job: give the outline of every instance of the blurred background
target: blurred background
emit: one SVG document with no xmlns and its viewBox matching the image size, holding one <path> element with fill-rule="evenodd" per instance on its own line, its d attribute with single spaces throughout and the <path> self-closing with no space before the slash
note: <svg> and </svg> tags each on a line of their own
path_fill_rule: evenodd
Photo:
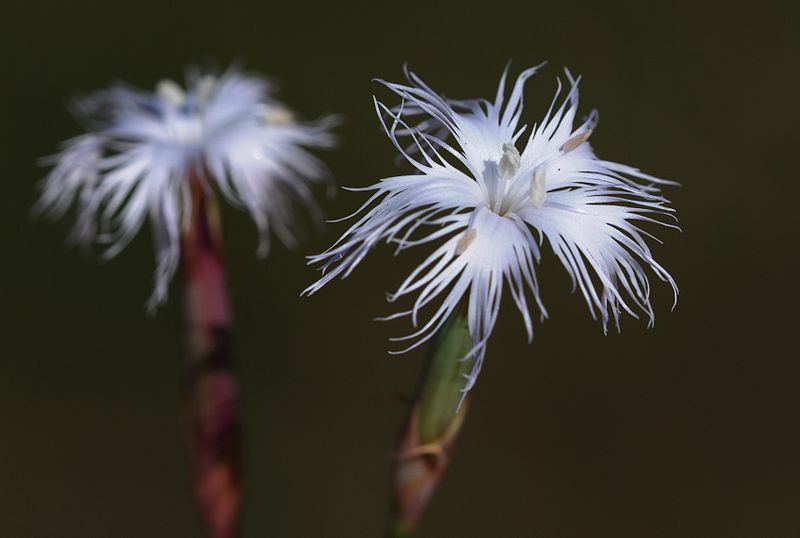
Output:
<svg viewBox="0 0 800 538">
<path fill-rule="evenodd" d="M 199 537 L 178 414 L 184 373 L 178 287 L 154 318 L 144 313 L 154 264 L 148 230 L 110 264 L 63 245 L 69 223 L 33 222 L 27 217 L 44 171 L 35 162 L 80 130 L 65 108 L 71 97 L 121 79 L 150 89 L 162 77 L 181 79 L 186 64 L 227 66 L 232 60 L 275 77 L 286 101 L 306 119 L 334 111 L 346 115 L 339 151 L 322 155 L 341 185 L 360 186 L 395 173 L 394 150 L 379 129 L 371 103 L 375 77 L 400 80 L 405 61 L 434 87 L 452 97 L 492 96 L 503 65 L 512 58 L 512 74 L 547 58 L 549 66 L 528 83 L 526 118 L 531 124 L 544 114 L 564 65 L 582 76 L 582 112 L 600 109 L 600 125 L 591 140 L 598 154 L 683 183 L 669 192 L 684 232 L 663 231 L 654 252 L 680 283 L 681 298 L 674 312 L 666 285 L 655 286 L 656 326 L 626 317 L 621 334 L 604 335 L 549 249 L 540 267 L 543 298 L 551 315 L 528 346 L 519 316 L 506 300 L 455 457 L 419 532 L 419 537 L 795 537 L 800 535 L 800 399 L 797 351 L 798 232 L 797 129 L 798 7 L 763 2 L 715 7 L 701 3 L 501 2 L 471 6 L 466 3 L 119 1 L 6 0 L 0 9 L 2 213 L 3 349 L 0 370 L 0 535 L 11 537 Z M 246 537 L 378 537 L 383 530 L 390 468 L 388 456 L 404 412 L 392 395 L 412 391 L 424 353 L 389 357 L 387 337 L 407 334 L 405 322 L 377 323 L 371 318 L 391 312 L 383 293 L 396 287 L 426 249 L 393 260 L 389 248 L 379 248 L 351 277 L 303 300 L 298 293 L 316 277 L 302 256 L 320 251 L 345 228 L 336 223 L 297 253 L 276 246 L 267 260 L 255 259 L 256 233 L 248 216 L 226 206 L 223 214 L 246 428 Z M 342 192 L 324 205 L 329 216 L 341 216 L 362 202 L 362 194 Z"/>
</svg>

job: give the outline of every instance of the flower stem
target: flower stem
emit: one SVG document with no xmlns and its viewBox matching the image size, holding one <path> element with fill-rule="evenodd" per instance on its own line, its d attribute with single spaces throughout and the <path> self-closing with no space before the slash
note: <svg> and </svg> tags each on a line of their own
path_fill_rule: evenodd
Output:
<svg viewBox="0 0 800 538">
<path fill-rule="evenodd" d="M 232 318 L 226 287 L 219 213 L 215 198 L 205 192 L 199 178 L 191 176 L 192 214 L 182 236 L 181 255 L 184 277 L 184 316 L 188 365 L 188 384 L 186 393 L 185 420 L 186 439 L 194 481 L 194 491 L 200 514 L 210 538 L 232 538 L 238 534 L 241 499 L 241 431 L 239 414 L 237 382 L 232 362 L 231 343 Z"/>
<path fill-rule="evenodd" d="M 467 412 L 469 401 L 469 396 L 462 401 L 465 378 L 471 367 L 470 361 L 462 360 L 472 348 L 472 342 L 469 332 L 466 309 L 463 305 L 452 314 L 434 338 L 428 352 L 426 363 L 407 417 L 399 436 L 396 456 L 390 524 L 387 533 L 388 538 L 407 538 L 411 536 L 434 493 L 445 471 Z"/>
</svg>

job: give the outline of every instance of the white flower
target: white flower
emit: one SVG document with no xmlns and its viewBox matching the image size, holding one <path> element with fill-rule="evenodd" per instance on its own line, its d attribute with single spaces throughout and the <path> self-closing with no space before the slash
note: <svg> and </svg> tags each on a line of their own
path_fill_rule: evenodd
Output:
<svg viewBox="0 0 800 538">
<path fill-rule="evenodd" d="M 269 82 L 260 76 L 231 70 L 219 77 L 197 73 L 188 75 L 185 90 L 171 80 L 160 81 L 153 93 L 120 85 L 92 94 L 76 103 L 77 116 L 88 126 L 88 133 L 65 142 L 61 153 L 43 161 L 54 167 L 44 181 L 36 210 L 60 218 L 76 201 L 78 218 L 71 237 L 84 244 L 95 241 L 108 246 L 103 255 L 109 259 L 123 249 L 147 219 L 152 223 L 157 262 L 154 290 L 149 302 L 151 308 L 166 301 L 168 286 L 180 260 L 180 234 L 191 213 L 190 180 L 196 177 L 206 190 L 216 187 L 226 200 L 250 213 L 260 232 L 259 254 L 266 255 L 271 229 L 287 246 L 293 246 L 304 232 L 302 221 L 297 219 L 295 205 L 305 206 L 315 223 L 322 221 L 310 187 L 314 184 L 329 181 L 327 170 L 307 149 L 332 147 L 334 140 L 328 130 L 338 121 L 330 116 L 313 123 L 297 123 L 287 108 L 273 97 Z"/>
<path fill-rule="evenodd" d="M 323 276 L 304 292 L 312 294 L 337 276 L 347 277 L 375 244 L 383 240 L 396 245 L 398 251 L 428 243 L 440 243 L 389 297 L 390 302 L 407 295 L 416 295 L 412 308 L 383 319 L 410 316 L 417 330 L 413 334 L 392 340 L 415 340 L 404 352 L 431 338 L 468 294 L 468 323 L 474 346 L 468 357 L 474 362 L 463 393 L 473 387 L 485 355 L 486 343 L 496 322 L 505 283 L 522 316 L 530 341 L 533 331 L 528 297 L 535 300 L 543 320 L 547 315 L 541 301 L 535 269 L 545 237 L 585 299 L 593 317 L 601 321 L 605 330 L 610 317 L 618 324 L 622 310 L 636 317 L 641 312 L 653 321 L 647 268 L 672 286 L 677 300 L 677 288 L 671 276 L 654 259 L 644 237 L 653 237 L 638 225 L 648 223 L 676 227 L 659 220 L 673 215 L 656 184 L 673 183 L 649 176 L 632 167 L 596 158 L 588 142 L 598 120 L 595 111 L 575 126 L 579 82 L 568 73 L 569 89 L 561 104 L 562 82 L 544 119 L 523 138 L 528 126 L 521 126 L 523 85 L 541 66 L 523 71 L 506 98 L 506 72 L 502 76 L 495 100 L 452 101 L 439 96 L 414 74 L 407 71 L 408 85 L 379 81 L 401 98 L 401 105 L 391 108 L 375 99 L 376 110 L 386 134 L 404 158 L 415 167 L 417 173 L 386 178 L 365 189 L 373 194 L 353 216 L 361 216 L 329 250 L 310 259 L 323 265 Z M 435 311 L 424 321 L 419 321 L 421 308 L 434 303 Z"/>
</svg>

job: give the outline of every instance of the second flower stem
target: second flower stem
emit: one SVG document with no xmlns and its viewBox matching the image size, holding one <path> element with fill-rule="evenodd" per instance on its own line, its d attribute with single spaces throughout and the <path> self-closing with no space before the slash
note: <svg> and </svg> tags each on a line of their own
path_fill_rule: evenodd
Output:
<svg viewBox="0 0 800 538">
<path fill-rule="evenodd" d="M 199 179 L 193 175 L 190 179 L 192 196 L 192 213 L 188 225 L 184 230 L 181 243 L 181 261 L 184 275 L 184 317 L 188 363 L 188 381 L 185 412 L 186 438 L 193 476 L 196 501 L 209 538 L 232 538 L 238 535 L 241 499 L 241 459 L 242 446 L 237 383 L 233 366 L 231 346 L 232 319 L 226 284 L 220 221 L 216 199 L 205 191 Z"/>
</svg>

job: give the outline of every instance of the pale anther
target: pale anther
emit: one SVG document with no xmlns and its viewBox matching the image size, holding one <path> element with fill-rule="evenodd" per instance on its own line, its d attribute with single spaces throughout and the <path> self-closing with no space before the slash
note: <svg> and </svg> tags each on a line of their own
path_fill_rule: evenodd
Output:
<svg viewBox="0 0 800 538">
<path fill-rule="evenodd" d="M 541 207 L 543 205 L 546 195 L 546 174 L 544 166 L 539 166 L 534 170 L 530 189 L 530 199 L 533 206 L 537 208 Z"/>
<path fill-rule="evenodd" d="M 476 230 L 473 228 L 468 228 L 464 233 L 459 239 L 456 245 L 455 252 L 456 255 L 460 255 L 464 253 L 474 240 L 477 234 Z"/>
<path fill-rule="evenodd" d="M 174 106 L 180 106 L 186 101 L 186 95 L 182 88 L 175 82 L 169 79 L 162 79 L 157 83 L 156 92 L 160 98 Z"/>
<path fill-rule="evenodd" d="M 514 178 L 519 170 L 520 166 L 520 154 L 516 147 L 512 144 L 506 143 L 502 145 L 503 154 L 499 161 L 499 171 L 501 176 L 508 179 Z"/>
<path fill-rule="evenodd" d="M 588 139 L 591 135 L 593 131 L 592 129 L 588 129 L 588 130 L 584 132 L 573 137 L 563 144 L 560 150 L 565 153 L 569 152 L 575 149 Z"/>
<path fill-rule="evenodd" d="M 264 119 L 268 124 L 279 125 L 285 125 L 289 124 L 294 120 L 294 116 L 291 111 L 283 107 L 271 107 L 264 112 Z"/>
<path fill-rule="evenodd" d="M 211 96 L 216 83 L 216 78 L 212 75 L 204 75 L 197 82 L 195 93 L 197 101 L 202 104 L 205 104 Z"/>
</svg>

